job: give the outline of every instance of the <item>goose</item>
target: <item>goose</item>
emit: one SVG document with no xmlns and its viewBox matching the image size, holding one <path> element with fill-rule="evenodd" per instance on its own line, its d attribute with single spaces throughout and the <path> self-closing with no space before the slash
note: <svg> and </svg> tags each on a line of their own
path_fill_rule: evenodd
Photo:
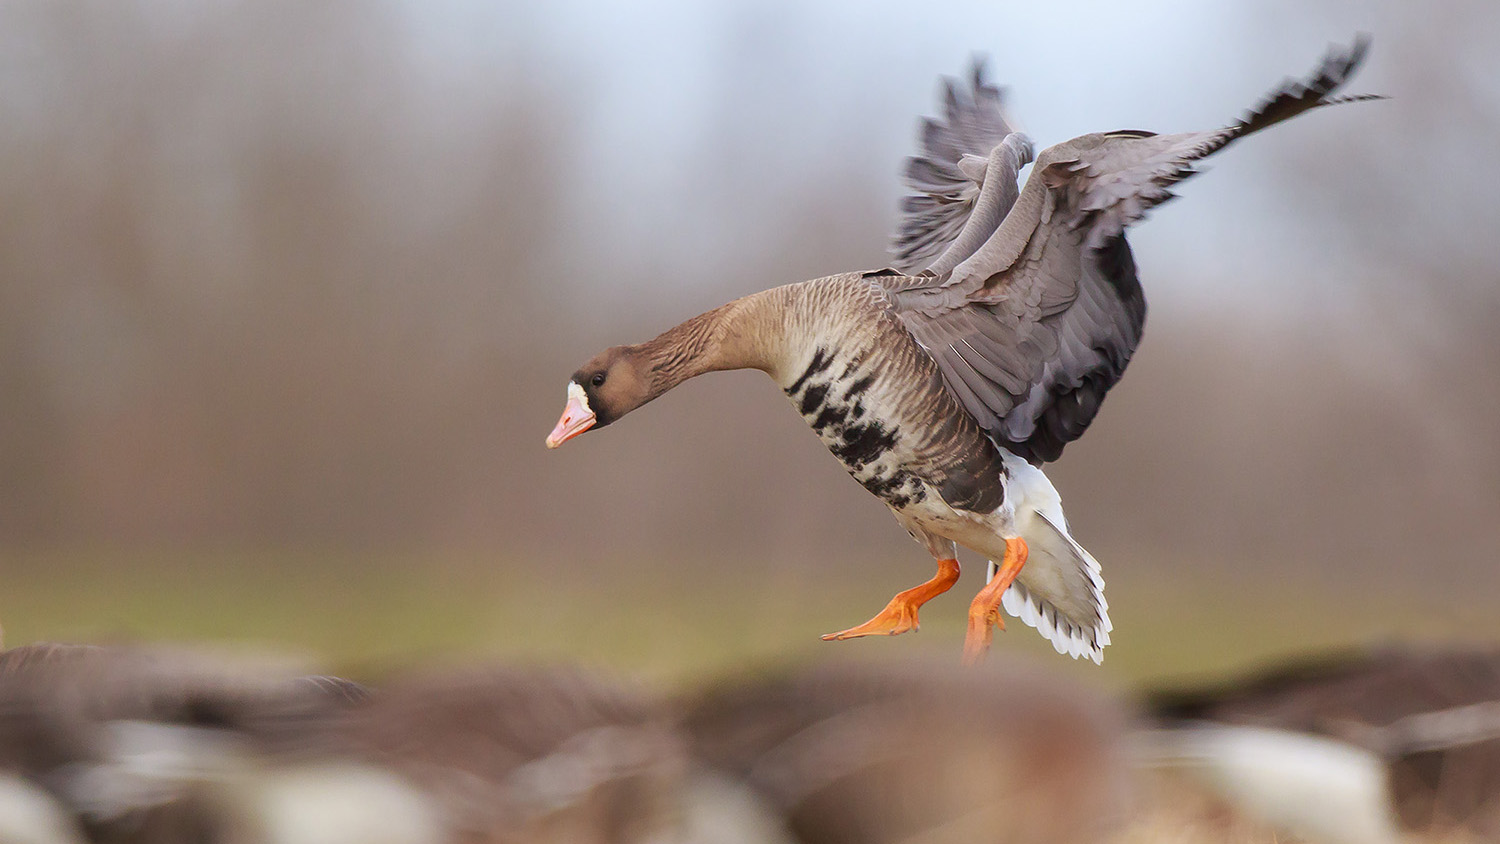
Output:
<svg viewBox="0 0 1500 844">
<path fill-rule="evenodd" d="M 728 677 L 686 695 L 679 705 L 696 761 L 750 787 L 781 814 L 796 839 L 804 844 L 895 844 L 899 842 L 1113 842 L 1135 802 L 1127 732 L 1130 714 L 1120 701 L 1030 660 L 992 658 L 978 671 L 920 659 L 825 660 L 806 665 L 773 667 Z"/>
<path fill-rule="evenodd" d="M 335 728 L 346 712 L 364 700 L 368 690 L 347 680 L 287 670 L 295 665 L 280 658 L 150 646 L 35 643 L 0 652 L 0 804 L 16 805 L 18 795 L 30 794 L 32 811 L 17 816 L 0 807 L 0 841 L 70 842 L 76 840 L 123 842 L 165 842 L 215 840 L 296 842 L 309 839 L 265 834 L 245 810 L 263 799 L 247 800 L 248 784 L 269 781 L 261 761 L 274 758 L 322 758 L 340 745 Z M 345 839 L 322 836 L 317 841 L 416 842 L 416 838 L 383 838 L 369 834 L 376 826 Z M 395 829 L 397 812 L 367 810 L 365 814 Z"/>
<path fill-rule="evenodd" d="M 452 842 L 631 842 L 676 842 L 682 812 L 686 749 L 667 712 L 639 690 L 572 667 L 479 665 L 410 671 L 381 685 L 371 705 L 351 717 L 346 730 L 360 757 L 398 773 L 436 807 Z"/>
<path fill-rule="evenodd" d="M 985 84 L 977 68 L 969 92 L 947 85 L 946 120 L 923 123 L 923 155 L 908 162 L 907 182 L 920 193 L 906 199 L 895 245 L 896 268 L 844 273 L 768 289 L 694 317 L 643 343 L 607 348 L 579 368 L 567 383 L 564 412 L 545 442 L 549 448 L 610 424 L 695 375 L 750 367 L 768 373 L 853 478 L 881 500 L 938 564 L 933 578 L 896 596 L 868 622 L 822 638 L 833 640 L 916 631 L 920 606 L 955 585 L 960 573 L 956 550 L 959 544 L 989 558 L 989 578 L 969 608 L 963 655 L 969 665 L 985 656 L 1003 609 L 1039 631 L 1059 652 L 1100 662 L 1112 630 L 1099 563 L 1071 536 L 1058 493 L 1040 469 L 1087 429 L 1107 391 L 1119 380 L 1141 337 L 1147 308 L 1124 230 L 1173 195 L 1168 187 L 1194 173 L 1194 163 L 1244 137 L 1320 106 L 1375 97 L 1332 95 L 1362 64 L 1370 39 L 1360 35 L 1348 48 L 1333 46 L 1308 78 L 1285 81 L 1244 117 L 1220 129 L 1179 134 L 1126 130 L 1084 135 L 1041 150 L 1022 189 L 1017 187 L 1020 169 L 1034 159 L 1032 142 L 1009 126 L 998 89 Z"/>
<path fill-rule="evenodd" d="M 490 666 L 408 669 L 372 688 L 333 677 L 290 673 L 278 665 L 218 652 L 154 647 L 35 644 L 0 652 L 0 843 L 77 844 L 85 840 L 121 842 L 233 841 L 272 844 L 455 844 L 461 842 L 791 844 L 773 835 L 701 835 L 721 813 L 776 831 L 775 816 L 744 786 L 689 777 L 686 742 L 667 709 L 636 689 L 574 668 Z"/>
<path fill-rule="evenodd" d="M 1139 745 L 1145 759 L 1156 767 L 1179 772 L 1243 811 L 1308 840 L 1337 844 L 1397 843 L 1426 835 L 1442 840 L 1500 840 L 1500 648 L 1492 646 L 1389 645 L 1345 651 L 1298 655 L 1266 670 L 1200 687 L 1156 692 L 1146 700 L 1156 728 L 1143 732 Z"/>
</svg>

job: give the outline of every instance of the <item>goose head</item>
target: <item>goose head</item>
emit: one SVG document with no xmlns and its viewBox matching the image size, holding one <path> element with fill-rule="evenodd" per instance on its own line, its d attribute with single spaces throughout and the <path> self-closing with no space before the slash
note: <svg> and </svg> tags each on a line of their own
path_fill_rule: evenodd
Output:
<svg viewBox="0 0 1500 844">
<path fill-rule="evenodd" d="M 635 346 L 616 346 L 601 352 L 577 370 L 568 382 L 565 408 L 558 422 L 545 441 L 550 450 L 587 431 L 605 426 L 656 397 L 648 364 Z"/>
<path fill-rule="evenodd" d="M 573 374 L 567 386 L 567 402 L 562 416 L 546 440 L 547 448 L 554 448 L 584 432 L 605 426 L 688 380 L 709 371 L 754 368 L 770 371 L 779 359 L 783 326 L 787 321 L 783 288 L 775 288 L 728 303 L 682 322 L 653 339 L 638 344 L 612 347 L 596 355 Z"/>
</svg>

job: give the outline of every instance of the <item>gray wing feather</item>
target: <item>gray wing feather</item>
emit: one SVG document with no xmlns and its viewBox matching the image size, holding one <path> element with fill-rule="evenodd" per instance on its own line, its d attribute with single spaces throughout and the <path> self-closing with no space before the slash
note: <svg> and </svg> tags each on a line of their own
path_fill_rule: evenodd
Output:
<svg viewBox="0 0 1500 844">
<path fill-rule="evenodd" d="M 1129 131 L 1085 136 L 1047 150 L 1039 167 L 1048 186 L 1069 192 L 1066 206 L 1074 212 L 1070 224 L 1089 230 L 1087 245 L 1096 248 L 1144 217 L 1149 209 L 1174 197 L 1169 186 L 1197 172 L 1192 163 L 1222 149 L 1237 140 L 1318 107 L 1379 98 L 1375 96 L 1330 97 L 1331 93 L 1348 80 L 1365 58 L 1370 38 L 1360 35 L 1348 49 L 1331 49 L 1315 72 L 1304 80 L 1288 79 L 1237 122 L 1216 131 L 1166 135 Z"/>
<path fill-rule="evenodd" d="M 1311 77 L 1284 82 L 1241 120 L 1215 131 L 1167 135 L 1130 130 L 1082 136 L 1042 151 L 1030 178 L 996 227 L 985 220 L 973 223 L 985 238 L 969 251 L 968 231 L 955 235 L 955 245 L 928 274 L 884 277 L 880 280 L 905 326 L 937 362 L 947 386 L 996 441 L 1033 462 L 1051 461 L 1088 427 L 1110 387 L 1119 380 L 1141 338 L 1147 308 L 1124 231 L 1155 206 L 1173 197 L 1168 187 L 1195 172 L 1192 163 L 1245 136 L 1317 107 L 1373 97 L 1330 97 L 1358 68 L 1368 48 L 1368 38 L 1360 35 L 1348 49 L 1332 48 Z"/>
<path fill-rule="evenodd" d="M 921 134 L 922 154 L 907 160 L 904 183 L 916 193 L 901 200 L 901 220 L 892 247 L 895 265 L 908 273 L 921 270 L 963 235 L 976 206 L 990 207 L 991 226 L 981 235 L 968 237 L 975 247 L 997 226 L 1016 197 L 1015 181 L 1020 168 L 1031 160 L 1032 146 L 1021 136 L 997 159 L 996 150 L 1013 131 L 1003 109 L 1003 90 L 985 82 L 983 62 L 975 60 L 968 89 L 951 79 L 944 79 L 944 119 L 923 119 Z M 983 170 L 972 166 L 980 162 L 988 164 Z M 959 260 L 955 257 L 944 271 Z M 1009 184 L 1008 200 L 1004 189 Z"/>
<path fill-rule="evenodd" d="M 1033 151 L 1031 141 L 1022 133 L 1011 133 L 992 149 L 982 168 L 982 184 L 978 195 L 969 210 L 958 233 L 937 258 L 926 267 L 924 274 L 936 276 L 946 274 L 976 251 L 991 237 L 1015 203 L 1019 194 L 1017 179 L 1020 169 L 1033 159 Z"/>
</svg>

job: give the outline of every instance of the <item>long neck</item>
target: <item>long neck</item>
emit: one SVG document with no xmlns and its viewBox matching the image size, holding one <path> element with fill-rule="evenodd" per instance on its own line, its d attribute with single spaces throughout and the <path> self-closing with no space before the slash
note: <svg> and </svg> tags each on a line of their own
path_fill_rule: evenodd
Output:
<svg viewBox="0 0 1500 844">
<path fill-rule="evenodd" d="M 785 319 L 779 307 L 787 297 L 784 288 L 775 288 L 739 299 L 690 319 L 670 329 L 652 340 L 637 345 L 632 351 L 643 356 L 648 365 L 650 395 L 654 398 L 692 377 L 711 371 L 750 368 L 769 370 L 776 364 L 778 347 L 784 331 Z"/>
</svg>

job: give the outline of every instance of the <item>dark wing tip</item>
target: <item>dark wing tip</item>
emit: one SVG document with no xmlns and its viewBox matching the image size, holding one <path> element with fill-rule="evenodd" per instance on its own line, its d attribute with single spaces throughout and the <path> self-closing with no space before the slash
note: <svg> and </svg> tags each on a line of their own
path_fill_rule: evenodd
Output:
<svg viewBox="0 0 1500 844">
<path fill-rule="evenodd" d="M 1384 100 L 1391 99 L 1390 95 L 1374 94 L 1355 94 L 1353 95 L 1342 95 L 1329 97 L 1325 97 L 1319 105 L 1335 105 L 1359 102 Z"/>
<path fill-rule="evenodd" d="M 1357 32 L 1348 54 L 1349 62 L 1346 75 L 1350 75 L 1363 61 L 1373 41 L 1373 36 L 1367 32 Z M 1337 46 L 1330 44 L 1330 51 Z"/>
<path fill-rule="evenodd" d="M 1360 95 L 1336 97 L 1329 96 L 1348 81 L 1364 62 L 1372 42 L 1369 33 L 1358 33 L 1347 49 L 1336 44 L 1331 45 L 1313 74 L 1303 79 L 1287 79 L 1275 90 L 1235 125 L 1232 137 L 1242 137 L 1288 119 L 1310 109 L 1322 106 L 1384 98 L 1377 95 Z"/>
<path fill-rule="evenodd" d="M 1342 50 L 1338 44 L 1331 44 L 1314 76 L 1302 83 L 1308 90 L 1321 96 L 1325 96 L 1345 83 L 1364 62 L 1373 38 L 1367 33 L 1357 33 L 1353 42 L 1348 48 Z"/>
</svg>

